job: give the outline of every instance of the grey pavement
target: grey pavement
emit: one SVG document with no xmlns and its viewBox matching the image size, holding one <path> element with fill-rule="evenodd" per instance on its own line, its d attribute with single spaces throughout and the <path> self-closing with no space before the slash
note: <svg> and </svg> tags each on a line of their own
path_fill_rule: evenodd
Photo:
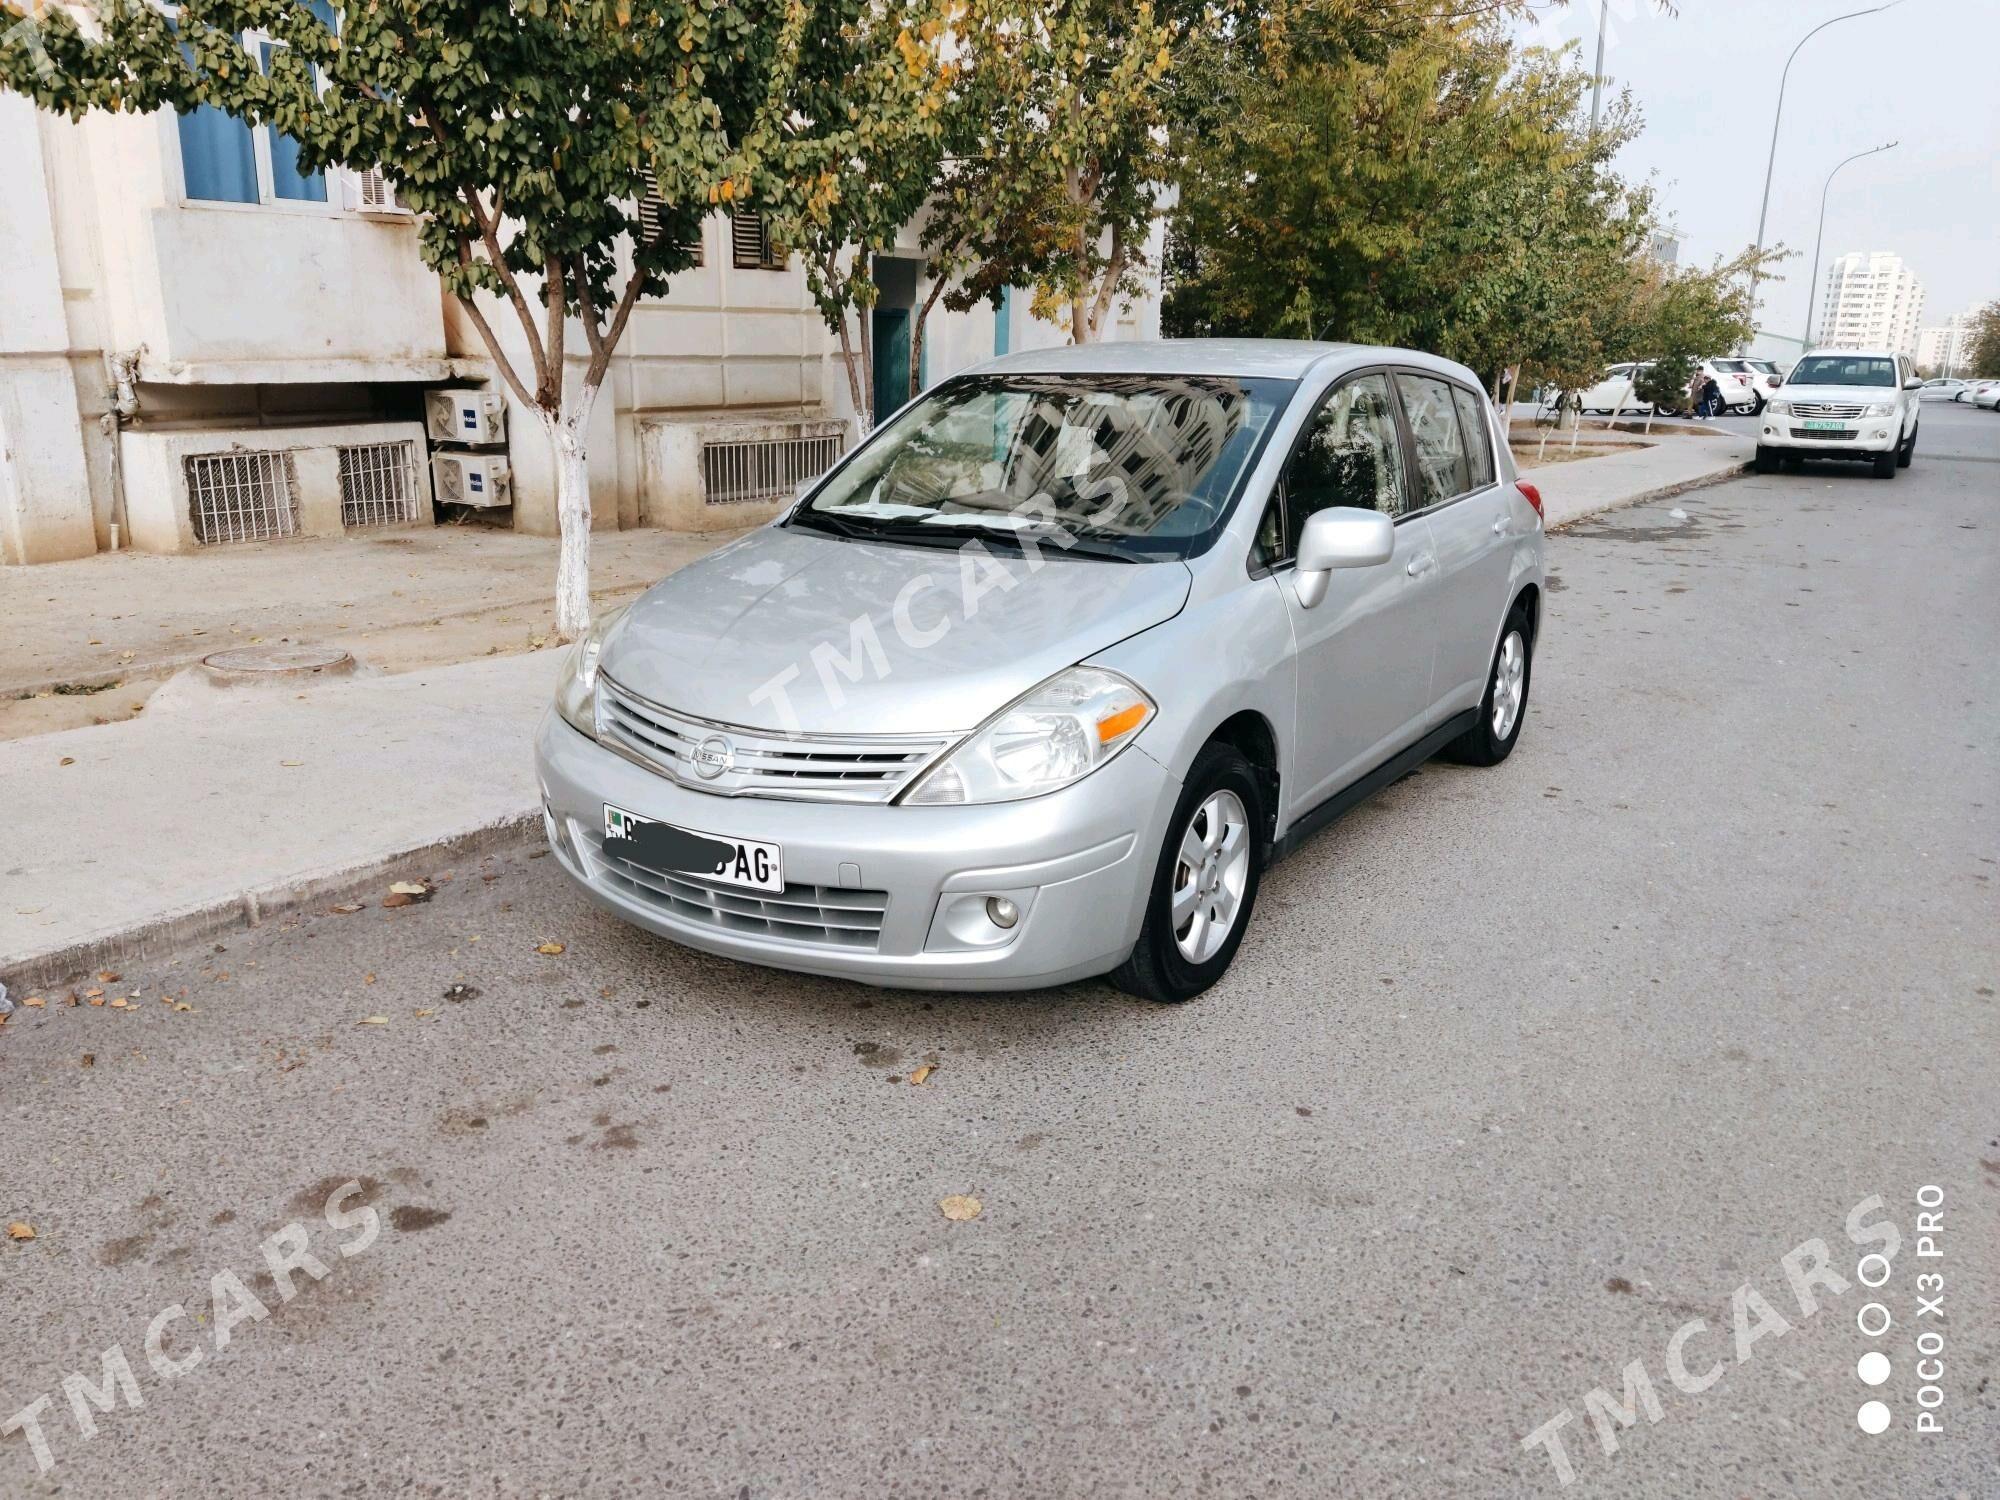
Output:
<svg viewBox="0 0 2000 1500">
<path fill-rule="evenodd" d="M 2000 1431 L 2000 1096 L 1995 1092 L 2000 739 L 2000 423 L 1927 414 L 1916 467 L 1888 483 L 1842 467 L 1739 480 L 1561 533 L 1523 743 L 1499 769 L 1428 765 L 1276 868 L 1232 974 L 1190 1007 L 1154 1009 L 1094 984 L 1008 998 L 886 993 L 711 960 L 618 925 L 525 850 L 464 862 L 428 904 L 300 915 L 128 967 L 106 991 L 136 1006 L 25 1009 L 0 1030 L 0 1096 L 12 1136 L 0 1212 L 37 1238 L 0 1245 L 0 1419 L 39 1398 L 55 1468 L 40 1475 L 22 1435 L 0 1438 L 0 1494 L 1142 1497 L 1992 1497 Z M 83 1439 L 61 1385 L 119 1342 L 145 1405 L 100 1413 Z M 1601 1448 L 1583 1398 L 1639 1360 L 1662 1404 Z M 1863 1294 L 1847 1215 L 1873 1194 L 1904 1237 L 1886 1286 Z M 329 1273 L 282 1303 L 257 1243 L 296 1220 Z M 347 1179 L 373 1201 L 379 1233 L 351 1258 L 317 1209 Z M 1818 1238 L 1846 1287 L 1801 1313 L 1779 1259 Z M 209 1279 L 228 1269 L 272 1307 L 214 1350 Z M 1944 1330 L 1942 1436 L 1919 1436 L 1915 1334 Z M 1730 1324 L 1742 1286 L 1780 1317 L 1737 1361 Z M 1523 1437 L 1568 1409 L 1569 1488 Z M 1917 1196 L 1942 1189 L 1942 1258 L 1916 1259 Z M 167 1381 L 142 1356 L 149 1324 L 174 1302 L 161 1353 L 203 1362 Z M 1669 1383 L 1668 1342 L 1699 1316 L 1684 1362 L 1716 1382 L 1691 1395 Z M 1945 1322 L 1919 1322 L 1917 1273 L 1942 1273 Z M 1864 1436 L 1855 1412 L 1873 1394 L 1892 1408 L 1889 1431 Z M 1897 1320 L 1878 1342 L 1856 1328 L 1865 1296 Z M 1854 1373 L 1871 1346 L 1893 1360 L 1878 1392 Z M 939 1199 L 976 1195 L 980 1216 L 948 1223 Z"/>
<path fill-rule="evenodd" d="M 141 718 L 0 742 L 0 783 L 15 793 L 6 853 L 0 855 L 0 979 L 18 984 L 114 962 L 255 912 L 264 915 L 443 841 L 465 840 L 532 820 L 537 806 L 529 739 L 559 666 L 553 653 L 447 665 L 293 691 L 210 694 L 184 674 L 150 697 Z M 342 557 L 342 589 L 377 609 L 455 600 L 467 607 L 523 586 L 549 561 L 545 542 L 499 537 L 415 538 L 404 551 L 425 591 L 409 601 L 389 586 L 401 575 L 361 544 Z M 1643 451 L 1534 469 L 1552 525 L 1734 473 L 1748 450 L 1733 440 L 1681 437 Z M 273 632 L 282 624 L 284 548 L 264 546 L 245 559 L 88 559 L 127 568 L 169 563 L 203 569 L 221 592 L 182 616 L 167 636 L 188 645 L 190 621 L 241 617 Z M 646 564 L 670 572 L 720 539 L 663 535 L 665 540 L 598 552 L 609 572 L 608 588 L 637 588 Z M 342 644 L 343 636 L 304 628 L 341 606 L 329 598 L 293 621 L 293 632 Z M 44 642 L 42 659 L 55 657 L 48 621 L 13 628 Z M 474 547 L 492 575 L 482 585 L 479 559 L 454 555 L 451 544 Z"/>
</svg>

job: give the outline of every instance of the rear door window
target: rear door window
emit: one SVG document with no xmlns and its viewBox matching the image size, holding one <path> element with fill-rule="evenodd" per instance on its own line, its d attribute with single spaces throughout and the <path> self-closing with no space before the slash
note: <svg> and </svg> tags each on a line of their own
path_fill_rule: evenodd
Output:
<svg viewBox="0 0 2000 1500">
<path fill-rule="evenodd" d="M 1420 508 L 1427 508 L 1467 492 L 1471 487 L 1470 469 L 1449 384 L 1437 378 L 1399 372 L 1395 378 L 1416 451 L 1420 485 Z"/>
</svg>

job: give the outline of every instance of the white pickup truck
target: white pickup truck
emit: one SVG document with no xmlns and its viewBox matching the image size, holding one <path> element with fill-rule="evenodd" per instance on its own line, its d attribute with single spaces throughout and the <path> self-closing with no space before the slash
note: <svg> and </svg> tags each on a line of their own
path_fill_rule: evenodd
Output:
<svg viewBox="0 0 2000 1500">
<path fill-rule="evenodd" d="M 1827 349 L 1806 353 L 1772 394 L 1762 413 L 1756 456 L 1757 471 L 1796 470 L 1805 457 L 1869 461 L 1877 478 L 1889 478 L 1912 462 L 1918 431 L 1920 382 L 1908 357 L 1891 351 Z"/>
</svg>

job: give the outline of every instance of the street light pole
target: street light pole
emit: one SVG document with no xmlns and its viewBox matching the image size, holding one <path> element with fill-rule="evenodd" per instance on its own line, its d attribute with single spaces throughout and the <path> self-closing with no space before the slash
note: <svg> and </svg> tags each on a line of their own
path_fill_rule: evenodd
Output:
<svg viewBox="0 0 2000 1500">
<path fill-rule="evenodd" d="M 1802 37 L 1789 54 L 1782 73 L 1767 158 L 1755 247 L 1760 257 L 1765 245 L 1765 236 L 1776 149 L 1790 67 L 1805 43 L 1824 29 L 1841 21 L 1884 11 L 1900 4 L 1903 0 L 1887 0 L 1887 3 L 1833 17 L 1810 30 Z M 1754 335 L 1756 311 L 1756 294 L 1760 268 L 1754 262 L 1750 272 L 1749 297 L 1749 314 Z"/>
<path fill-rule="evenodd" d="M 1592 88 L 1592 103 L 1590 129 L 1590 139 L 1594 142 L 1598 132 L 1601 91 L 1604 69 L 1604 60 L 1609 0 L 1603 0 L 1600 12 L 1600 21 Z"/>
<path fill-rule="evenodd" d="M 1822 246 L 1827 199 L 1833 179 L 1844 167 L 1854 161 L 1892 149 L 1898 145 L 1899 141 L 1892 142 L 1854 154 L 1837 164 L 1828 175 L 1823 189 L 1818 231 L 1816 236 L 1811 277 L 1809 281 L 1809 298 L 1801 353 L 1811 348 L 1813 308 L 1817 298 L 1817 278 Z"/>
</svg>

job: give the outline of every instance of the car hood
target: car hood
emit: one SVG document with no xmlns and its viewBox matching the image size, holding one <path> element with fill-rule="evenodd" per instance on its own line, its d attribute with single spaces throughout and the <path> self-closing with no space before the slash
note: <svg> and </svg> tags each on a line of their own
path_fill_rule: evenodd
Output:
<svg viewBox="0 0 2000 1500">
<path fill-rule="evenodd" d="M 968 730 L 1043 679 L 1179 613 L 1190 591 L 1191 573 L 1181 561 L 1132 564 L 1059 555 L 1036 560 L 980 544 L 954 549 L 857 541 L 775 526 L 761 529 L 674 573 L 648 590 L 610 631 L 600 669 L 620 685 L 669 709 L 726 724 L 781 731 L 842 734 L 932 734 Z"/>
<path fill-rule="evenodd" d="M 1792 402 L 1823 403 L 1866 406 L 1882 402 L 1893 403 L 1900 393 L 1896 387 L 1838 385 L 1786 385 L 1779 388 L 1771 398 Z"/>
</svg>

